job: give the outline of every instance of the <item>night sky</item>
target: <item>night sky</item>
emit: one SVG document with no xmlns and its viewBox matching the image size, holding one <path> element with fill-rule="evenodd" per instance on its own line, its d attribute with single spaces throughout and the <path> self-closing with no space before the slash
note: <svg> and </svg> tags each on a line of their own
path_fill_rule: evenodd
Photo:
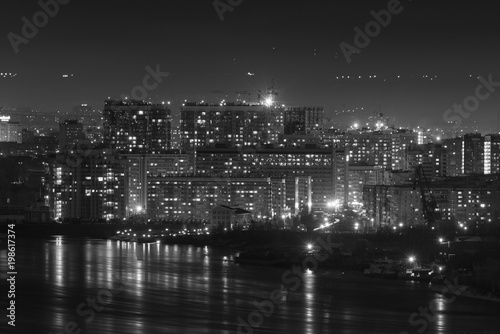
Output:
<svg viewBox="0 0 500 334">
<path fill-rule="evenodd" d="M 380 110 L 388 116 L 395 116 L 401 125 L 446 126 L 442 114 L 455 103 L 462 103 L 467 96 L 473 95 L 479 83 L 476 77 L 492 74 L 494 81 L 500 82 L 500 49 L 497 1 L 445 1 L 401 0 L 402 12 L 392 16 L 391 22 L 348 64 L 339 46 L 342 41 L 354 45 L 355 27 L 364 28 L 367 22 L 374 20 L 369 11 L 386 9 L 390 1 L 324 1 L 244 0 L 220 20 L 212 0 L 178 0 L 112 1 L 72 0 L 61 6 L 59 12 L 26 44 L 20 44 L 16 55 L 7 35 L 11 32 L 21 35 L 23 15 L 31 22 L 35 13 L 41 10 L 37 1 L 3 0 L 0 15 L 0 53 L 1 57 L 0 72 L 18 73 L 14 78 L 0 78 L 0 106 L 37 108 L 43 111 L 70 110 L 75 104 L 86 103 L 102 109 L 104 98 L 130 94 L 133 87 L 141 85 L 148 66 L 170 73 L 157 88 L 148 92 L 148 99 L 155 101 L 172 101 L 174 111 L 183 100 L 218 101 L 221 95 L 208 93 L 214 90 L 226 91 L 266 89 L 273 78 L 279 90 L 278 101 L 288 105 L 323 106 L 329 114 L 336 109 L 363 108 L 367 110 Z M 476 122 L 487 131 L 497 127 L 497 115 L 500 111 L 500 86 L 463 124 L 470 125 Z M 63 78 L 64 73 L 74 77 Z"/>
</svg>

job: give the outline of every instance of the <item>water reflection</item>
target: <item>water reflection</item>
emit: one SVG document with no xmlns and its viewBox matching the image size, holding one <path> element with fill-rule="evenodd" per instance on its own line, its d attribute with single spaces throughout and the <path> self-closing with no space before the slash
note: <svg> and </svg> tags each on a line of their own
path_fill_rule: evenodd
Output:
<svg viewBox="0 0 500 334">
<path fill-rule="evenodd" d="M 18 293 L 16 301 L 19 305 L 19 332 L 30 332 L 32 327 L 41 332 L 64 333 L 67 322 L 74 321 L 84 333 L 237 333 L 239 316 L 247 322 L 250 314 L 260 311 L 254 303 L 267 300 L 274 289 L 281 290 L 283 273 L 290 268 L 276 268 L 241 266 L 234 263 L 230 251 L 215 248 L 157 244 L 141 244 L 100 240 L 69 239 L 61 237 L 47 240 L 30 240 L 19 247 L 17 259 L 22 277 L 18 282 Z M 306 271 L 300 278 L 300 285 L 296 291 L 291 291 L 283 304 L 274 306 L 272 314 L 264 317 L 261 325 L 252 329 L 254 333 L 382 333 L 417 332 L 408 321 L 410 314 L 430 305 L 436 310 L 436 319 L 428 324 L 431 332 L 473 331 L 480 324 L 482 330 L 500 328 L 499 304 L 460 298 L 448 304 L 441 295 L 430 293 L 425 286 L 397 281 L 369 279 L 355 272 L 347 278 L 335 271 L 321 272 Z M 96 298 L 103 288 L 113 293 L 110 302 L 102 307 L 88 323 L 89 315 L 77 314 L 77 307 L 91 298 Z M 6 261 L 6 253 L 1 251 L 0 259 Z"/>
</svg>

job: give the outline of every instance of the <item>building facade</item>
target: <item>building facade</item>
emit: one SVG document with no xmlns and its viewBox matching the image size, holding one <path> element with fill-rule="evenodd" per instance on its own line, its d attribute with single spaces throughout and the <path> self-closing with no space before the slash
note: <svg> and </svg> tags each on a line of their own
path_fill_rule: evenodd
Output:
<svg viewBox="0 0 500 334">
<path fill-rule="evenodd" d="M 226 144 L 231 147 L 238 147 L 253 146 L 263 144 L 279 143 L 280 135 L 283 135 L 283 107 L 269 106 L 261 104 L 250 104 L 238 103 L 224 104 L 186 103 L 181 109 L 181 148 L 185 150 L 190 149 L 207 147 L 214 144 Z"/>
<path fill-rule="evenodd" d="M 54 187 L 53 191 L 54 205 L 54 217 L 59 220 L 70 220 L 74 219 L 85 220 L 101 220 L 122 219 L 126 217 L 126 206 L 125 172 L 113 151 L 108 149 L 94 149 L 76 161 L 70 157 L 71 153 L 57 155 L 54 173 Z"/>
<path fill-rule="evenodd" d="M 104 136 L 103 140 L 105 147 L 115 148 L 119 153 L 149 154 L 162 153 L 171 149 L 171 112 L 166 105 L 160 104 L 153 104 L 148 102 L 131 100 L 106 100 L 103 112 L 103 118 Z"/>
</svg>

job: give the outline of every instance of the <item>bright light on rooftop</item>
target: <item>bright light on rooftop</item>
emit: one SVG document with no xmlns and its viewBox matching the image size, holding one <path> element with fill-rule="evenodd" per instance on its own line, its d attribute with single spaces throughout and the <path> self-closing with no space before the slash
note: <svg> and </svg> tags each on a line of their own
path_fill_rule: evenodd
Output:
<svg viewBox="0 0 500 334">
<path fill-rule="evenodd" d="M 274 103 L 273 99 L 270 97 L 269 97 L 265 99 L 264 104 L 269 107 L 270 106 Z"/>
</svg>

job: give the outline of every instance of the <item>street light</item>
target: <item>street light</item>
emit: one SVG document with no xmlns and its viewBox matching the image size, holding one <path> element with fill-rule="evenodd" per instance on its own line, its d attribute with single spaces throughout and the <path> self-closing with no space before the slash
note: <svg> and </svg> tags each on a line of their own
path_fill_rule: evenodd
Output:
<svg viewBox="0 0 500 334">
<path fill-rule="evenodd" d="M 312 248 L 312 244 L 307 244 L 307 247 L 310 251 Z"/>
<path fill-rule="evenodd" d="M 409 260 L 410 263 L 413 263 L 415 261 L 415 257 L 411 256 L 410 256 L 408 260 Z"/>
</svg>

